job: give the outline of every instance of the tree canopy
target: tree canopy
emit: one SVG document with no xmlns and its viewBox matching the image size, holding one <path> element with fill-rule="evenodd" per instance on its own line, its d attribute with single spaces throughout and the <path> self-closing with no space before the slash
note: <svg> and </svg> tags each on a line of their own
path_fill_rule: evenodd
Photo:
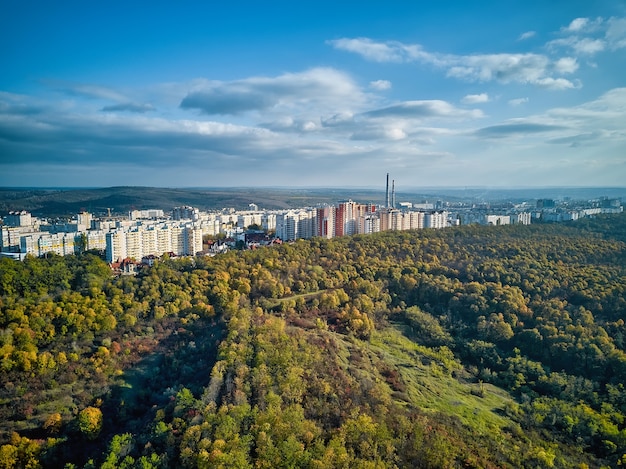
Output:
<svg viewBox="0 0 626 469">
<path fill-rule="evenodd" d="M 611 467 L 626 462 L 626 238 L 626 215 L 560 225 L 481 227 L 475 226 L 311 240 L 208 258 L 165 259 L 133 276 L 114 277 L 105 262 L 92 254 L 24 260 L 0 259 L 0 366 L 3 378 L 0 394 L 0 463 L 8 467 L 361 467 Z"/>
</svg>

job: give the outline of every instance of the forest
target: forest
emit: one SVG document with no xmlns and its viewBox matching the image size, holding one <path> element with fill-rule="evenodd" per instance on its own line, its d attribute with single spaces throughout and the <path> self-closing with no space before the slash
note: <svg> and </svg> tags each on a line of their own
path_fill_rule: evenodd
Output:
<svg viewBox="0 0 626 469">
<path fill-rule="evenodd" d="M 108 265 L 95 254 L 0 261 L 0 468 L 593 468 L 626 466 L 626 214 L 555 225 L 470 226 L 309 240 L 209 257 L 163 259 L 134 276 L 113 276 Z"/>
</svg>

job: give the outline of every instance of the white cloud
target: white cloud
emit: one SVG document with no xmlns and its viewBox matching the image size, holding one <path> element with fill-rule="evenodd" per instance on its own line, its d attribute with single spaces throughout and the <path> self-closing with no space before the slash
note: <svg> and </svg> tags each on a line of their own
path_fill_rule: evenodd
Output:
<svg viewBox="0 0 626 469">
<path fill-rule="evenodd" d="M 366 112 L 362 115 L 372 118 L 390 118 L 388 117 L 407 119 L 442 118 L 452 118 L 456 119 L 475 118 L 479 118 L 483 116 L 482 111 L 477 109 L 473 110 L 460 109 L 445 101 L 439 100 L 421 100 L 419 101 L 407 101 L 387 107 Z"/>
<path fill-rule="evenodd" d="M 563 78 L 558 78 L 546 77 L 535 81 L 534 85 L 535 84 L 540 87 L 553 90 L 557 90 L 576 89 L 582 86 L 579 80 L 574 82 Z"/>
<path fill-rule="evenodd" d="M 605 49 L 606 45 L 605 41 L 598 39 L 584 38 L 575 42 L 572 47 L 573 47 L 575 51 L 581 54 L 591 55 L 600 52 Z"/>
<path fill-rule="evenodd" d="M 343 109 L 343 103 L 331 112 L 318 111 L 316 119 L 283 113 L 276 115 L 260 114 L 272 124 L 241 125 L 197 119 L 175 119 L 163 117 L 163 107 L 149 114 L 103 113 L 90 106 L 78 113 L 76 108 L 59 108 L 54 102 L 0 92 L 0 163 L 5 182 L 18 166 L 27 175 L 26 165 L 41 168 L 47 163 L 57 165 L 53 177 L 60 177 L 88 161 L 93 173 L 103 178 L 104 169 L 114 167 L 119 174 L 134 172 L 143 167 L 155 173 L 171 167 L 174 154 L 176 165 L 185 176 L 163 177 L 172 184 L 206 184 L 235 179 L 246 184 L 259 184 L 260 177 L 267 184 L 297 184 L 301 181 L 339 185 L 342 179 L 353 177 L 355 162 L 369 169 L 384 156 L 386 167 L 408 174 L 412 168 L 421 168 L 420 177 L 437 180 L 453 174 L 461 174 L 455 182 L 487 183 L 496 173 L 503 184 L 542 177 L 553 158 L 561 159 L 561 147 L 571 162 L 571 167 L 557 172 L 563 184 L 571 180 L 571 175 L 579 175 L 584 183 L 586 174 L 583 162 L 595 160 L 602 164 L 593 181 L 617 181 L 626 177 L 623 153 L 626 137 L 626 89 L 615 89 L 581 106 L 556 108 L 521 119 L 492 122 L 476 109 L 463 109 L 443 100 L 405 101 L 385 106 L 372 100 L 358 103 L 361 108 Z M 328 163 L 341 175 L 331 182 L 327 177 Z M 480 130 L 469 131 L 479 117 L 486 122 Z M 528 98 L 517 98 L 508 104 L 519 105 L 528 102 Z M 288 103 L 277 104 L 283 107 L 298 100 L 287 92 Z M 606 162 L 621 158 L 621 165 Z M 484 179 L 476 168 L 485 168 Z M 431 151 L 421 151 L 427 145 Z"/>
<path fill-rule="evenodd" d="M 490 99 L 487 93 L 483 93 L 479 94 L 473 94 L 467 95 L 460 101 L 464 104 L 475 104 L 488 102 L 491 100 Z"/>
<path fill-rule="evenodd" d="M 526 97 L 522 97 L 524 98 L 518 98 L 512 99 L 508 101 L 509 105 L 514 106 L 519 106 L 528 102 L 530 98 Z"/>
<path fill-rule="evenodd" d="M 369 84 L 370 88 L 378 90 L 387 90 L 391 88 L 392 86 L 391 82 L 387 80 L 377 80 L 375 81 L 371 81 Z"/>
<path fill-rule="evenodd" d="M 311 120 L 307 120 L 295 119 L 288 116 L 284 116 L 272 122 L 259 124 L 258 126 L 278 132 L 312 132 L 318 130 L 320 126 L 319 122 L 315 122 Z"/>
<path fill-rule="evenodd" d="M 547 112 L 550 116 L 561 119 L 578 122 L 581 127 L 595 128 L 602 126 L 618 129 L 626 129 L 626 88 L 615 88 L 605 93 L 597 99 L 578 106 L 567 108 L 555 108 Z"/>
<path fill-rule="evenodd" d="M 601 29 L 604 25 L 605 21 L 602 17 L 598 17 L 594 19 L 584 17 L 580 17 L 575 19 L 571 21 L 569 25 L 561 28 L 561 32 L 565 34 L 586 34 L 596 32 Z"/>
<path fill-rule="evenodd" d="M 541 136 L 545 134 L 550 134 L 550 143 L 580 144 L 584 141 L 586 145 L 603 145 L 611 141 L 623 145 L 626 141 L 626 88 L 618 88 L 610 91 L 596 99 L 578 106 L 554 108 L 548 110 L 543 113 L 518 119 L 513 119 L 479 129 L 474 133 L 478 136 L 492 138 Z M 516 100 L 512 100 L 508 103 L 516 105 L 527 101 L 526 97 Z"/>
<path fill-rule="evenodd" d="M 360 89 L 347 74 L 331 68 L 317 68 L 297 73 L 288 73 L 275 77 L 255 77 L 228 82 L 214 81 L 200 81 L 179 104 L 182 109 L 196 109 L 208 115 L 237 115 L 252 111 L 266 111 L 278 108 L 286 109 L 295 108 L 301 109 L 311 106 L 318 108 L 335 108 L 345 106 L 362 104 L 366 100 Z"/>
<path fill-rule="evenodd" d="M 599 17 L 594 20 L 586 18 L 578 18 L 572 21 L 569 26 L 560 29 L 565 37 L 548 42 L 547 46 L 553 48 L 556 46 L 563 47 L 570 47 L 576 54 L 590 56 L 608 49 L 614 50 L 626 47 L 626 18 L 614 17 L 606 19 Z"/>
<path fill-rule="evenodd" d="M 417 45 L 407 45 L 396 41 L 376 42 L 368 38 L 342 38 L 340 39 L 327 41 L 327 43 L 340 50 L 356 53 L 371 61 L 378 62 L 410 62 L 428 55 L 427 53 L 423 52 L 421 46 Z"/>
<path fill-rule="evenodd" d="M 350 138 L 353 140 L 400 140 L 405 139 L 407 136 L 406 132 L 401 128 L 395 127 L 390 128 L 372 127 L 364 127 L 353 133 Z"/>
<path fill-rule="evenodd" d="M 554 63 L 554 70 L 561 74 L 566 74 L 573 73 L 578 70 L 579 66 L 575 58 L 565 57 L 558 60 Z"/>
<path fill-rule="evenodd" d="M 586 27 L 589 22 L 589 18 L 577 18 L 573 20 L 572 20 L 570 24 L 566 28 L 562 28 L 565 30 L 563 31 L 572 32 L 577 32 L 582 31 Z"/>
<path fill-rule="evenodd" d="M 486 82 L 495 80 L 504 83 L 519 83 L 530 84 L 553 89 L 564 89 L 578 87 L 567 79 L 551 77 L 551 72 L 555 67 L 555 62 L 542 55 L 530 53 L 526 54 L 502 54 L 459 56 L 450 56 L 447 60 L 448 70 L 446 75 L 470 81 Z"/>
<path fill-rule="evenodd" d="M 576 88 L 580 85 L 565 79 L 554 77 L 554 74 L 571 73 L 575 63 L 569 58 L 553 60 L 544 55 L 532 53 L 512 53 L 463 55 L 428 53 L 418 44 L 403 44 L 396 41 L 378 42 L 365 38 L 348 39 L 348 38 L 327 42 L 338 49 L 356 53 L 368 60 L 379 62 L 421 62 L 445 69 L 447 76 L 464 80 L 478 82 L 498 81 L 502 83 L 519 83 L 536 85 L 547 88 L 558 89 Z"/>
<path fill-rule="evenodd" d="M 313 131 L 317 129 L 317 125 L 315 122 L 311 121 L 307 121 L 302 123 L 302 130 L 305 131 Z"/>
<path fill-rule="evenodd" d="M 528 31 L 523 33 L 519 36 L 518 41 L 521 41 L 529 39 L 535 36 L 536 35 L 536 31 Z"/>
<path fill-rule="evenodd" d="M 581 38 L 577 36 L 569 36 L 571 37 L 557 39 L 550 41 L 547 45 L 552 48 L 556 46 L 567 47 L 571 48 L 575 52 L 580 55 L 592 55 L 602 51 L 606 48 L 606 43 L 603 39 Z"/>
<path fill-rule="evenodd" d="M 617 18 L 613 17 L 606 21 L 608 26 L 605 36 L 610 45 L 614 49 L 622 48 L 626 47 L 626 18 Z"/>
</svg>

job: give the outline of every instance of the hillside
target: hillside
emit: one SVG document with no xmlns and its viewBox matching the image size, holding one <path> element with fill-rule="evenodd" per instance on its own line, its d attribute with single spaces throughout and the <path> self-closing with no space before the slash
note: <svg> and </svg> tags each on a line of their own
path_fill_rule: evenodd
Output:
<svg viewBox="0 0 626 469">
<path fill-rule="evenodd" d="M 250 203 L 256 203 L 260 207 L 270 209 L 280 209 L 309 206 L 321 203 L 335 203 L 339 200 L 357 196 L 366 201 L 380 201 L 384 198 L 382 192 L 362 190 L 356 191 L 347 191 L 335 189 L 274 189 L 252 188 L 185 189 L 129 186 L 91 189 L 0 189 L 0 214 L 13 210 L 27 210 L 38 216 L 67 216 L 84 210 L 99 215 L 106 214 L 109 208 L 113 215 L 125 215 L 132 209 L 161 209 L 168 211 L 177 206 L 190 205 L 205 210 L 219 210 L 226 207 L 231 207 L 241 210 L 247 209 Z"/>
<path fill-rule="evenodd" d="M 420 467 L 424 468 L 613 467 L 626 462 L 626 290 L 626 216 L 622 215 L 569 224 L 533 226 L 467 227 L 312 240 L 247 252 L 233 252 L 213 258 L 164 260 L 134 277 L 111 278 L 107 265 L 92 255 L 27 259 L 23 264 L 0 258 L 0 364 L 4 373 L 0 396 L 0 467 L 151 467 Z"/>
</svg>

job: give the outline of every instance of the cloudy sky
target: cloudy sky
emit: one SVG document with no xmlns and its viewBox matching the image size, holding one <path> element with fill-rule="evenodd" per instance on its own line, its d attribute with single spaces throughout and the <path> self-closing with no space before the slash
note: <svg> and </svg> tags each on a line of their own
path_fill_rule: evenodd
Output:
<svg viewBox="0 0 626 469">
<path fill-rule="evenodd" d="M 626 2 L 622 0 L 488 1 L 332 1 L 142 2 L 34 1 L 2 1 L 0 13 L 0 186 L 98 186 L 131 185 L 179 187 L 252 186 L 383 186 L 388 171 L 401 187 L 468 186 L 520 187 L 541 186 L 626 186 Z"/>
</svg>

